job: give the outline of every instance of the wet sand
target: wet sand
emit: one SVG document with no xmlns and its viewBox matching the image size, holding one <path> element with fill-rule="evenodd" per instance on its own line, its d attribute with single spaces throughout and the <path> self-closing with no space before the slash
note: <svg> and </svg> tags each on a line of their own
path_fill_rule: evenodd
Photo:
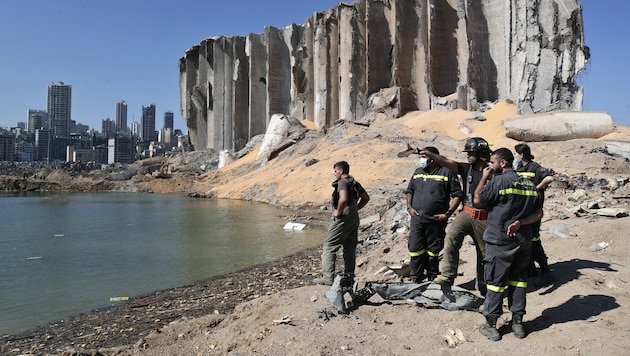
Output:
<svg viewBox="0 0 630 356">
<path fill-rule="evenodd" d="M 153 331 L 157 331 L 164 326 L 183 318 L 193 318 L 213 313 L 229 314 L 239 303 L 267 294 L 311 284 L 320 267 L 321 245 L 277 260 L 199 282 L 192 285 L 163 290 L 132 298 L 123 304 L 95 310 L 32 329 L 18 335 L 4 335 L 0 344 L 0 354 L 30 353 L 35 354 L 60 353 L 70 348 L 85 350 L 93 350 L 132 345 Z"/>
</svg>

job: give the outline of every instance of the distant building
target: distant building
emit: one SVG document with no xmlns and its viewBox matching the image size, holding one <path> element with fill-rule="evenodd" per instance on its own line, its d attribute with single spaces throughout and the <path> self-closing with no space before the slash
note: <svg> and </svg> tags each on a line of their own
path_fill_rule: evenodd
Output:
<svg viewBox="0 0 630 356">
<path fill-rule="evenodd" d="M 40 161 L 50 161 L 51 131 L 45 128 L 35 129 L 35 160 Z"/>
<path fill-rule="evenodd" d="M 111 118 L 107 118 L 107 119 L 102 120 L 102 128 L 101 133 L 102 131 L 102 136 L 106 138 L 111 138 L 115 136 L 117 131 L 116 127 L 116 123 Z"/>
<path fill-rule="evenodd" d="M 47 111 L 48 117 L 50 121 L 50 127 L 53 137 L 68 137 L 70 134 L 71 106 L 71 91 L 72 87 L 70 85 L 66 85 L 62 82 L 48 84 Z"/>
<path fill-rule="evenodd" d="M 34 134 L 36 129 L 45 128 L 49 128 L 48 119 L 48 115 L 46 111 L 42 110 L 29 109 L 28 111 L 27 126 L 27 130 L 30 134 Z"/>
<path fill-rule="evenodd" d="M 164 114 L 164 128 L 169 128 L 171 129 L 171 133 L 174 128 L 174 116 L 173 112 L 170 111 L 166 111 Z"/>
<path fill-rule="evenodd" d="M 67 157 L 66 161 L 73 162 L 78 162 L 80 161 L 85 163 L 90 162 L 95 162 L 101 164 L 107 164 L 107 150 L 105 149 L 94 148 L 86 149 L 76 149 L 72 146 L 68 146 L 67 151 Z"/>
<path fill-rule="evenodd" d="M 126 101 L 123 100 L 123 101 L 116 103 L 116 121 L 115 123 L 118 131 L 121 132 L 127 132 L 128 128 L 127 127 L 127 105 Z"/>
<path fill-rule="evenodd" d="M 16 139 L 14 134 L 4 131 L 0 132 L 0 161 L 15 161 L 15 147 Z"/>
<path fill-rule="evenodd" d="M 78 134 L 85 135 L 89 133 L 90 126 L 84 124 L 78 123 L 76 126 L 76 133 Z"/>
<path fill-rule="evenodd" d="M 156 141 L 155 120 L 156 122 L 156 108 L 155 104 L 152 104 L 147 107 L 143 106 L 142 105 L 141 134 L 141 139 L 145 142 Z"/>
<path fill-rule="evenodd" d="M 130 126 L 131 135 L 135 137 L 140 137 L 140 126 L 138 122 L 137 121 L 133 121 Z"/>
<path fill-rule="evenodd" d="M 22 162 L 30 162 L 34 161 L 35 157 L 35 148 L 32 143 L 24 142 L 18 142 L 15 144 L 16 160 Z"/>
<path fill-rule="evenodd" d="M 118 134 L 116 137 L 108 139 L 108 157 L 107 162 L 108 164 L 119 163 L 133 163 L 135 160 L 135 142 L 133 138 L 129 135 L 122 134 Z"/>
</svg>

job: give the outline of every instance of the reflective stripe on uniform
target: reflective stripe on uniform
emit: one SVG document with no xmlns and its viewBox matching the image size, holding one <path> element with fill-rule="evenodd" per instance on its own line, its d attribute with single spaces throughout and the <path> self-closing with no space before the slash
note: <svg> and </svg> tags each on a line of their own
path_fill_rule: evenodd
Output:
<svg viewBox="0 0 630 356">
<path fill-rule="evenodd" d="M 447 176 L 439 175 L 418 174 L 417 174 L 415 175 L 413 175 L 412 179 L 428 179 L 447 182 L 449 180 Z"/>
<path fill-rule="evenodd" d="M 541 240 L 540 236 L 535 236 L 537 237 L 533 237 L 531 241 L 533 242 L 540 241 L 541 241 Z"/>
<path fill-rule="evenodd" d="M 432 251 L 427 251 L 428 255 L 432 257 L 438 257 L 439 255 L 439 251 L 438 253 L 430 252 Z"/>
<path fill-rule="evenodd" d="M 527 282 L 515 281 L 508 281 L 509 285 L 514 287 L 523 288 L 527 288 Z"/>
<path fill-rule="evenodd" d="M 411 257 L 415 257 L 420 256 L 426 253 L 427 251 L 423 249 L 424 250 L 416 251 L 410 251 L 410 255 Z"/>
<path fill-rule="evenodd" d="M 509 194 L 515 195 L 530 196 L 537 197 L 539 193 L 535 190 L 528 190 L 513 188 L 508 188 L 499 191 L 499 195 L 511 195 Z"/>
<path fill-rule="evenodd" d="M 488 290 L 498 293 L 502 293 L 505 291 L 506 287 L 496 286 L 489 284 L 486 285 L 486 286 Z"/>
<path fill-rule="evenodd" d="M 535 173 L 533 172 L 517 172 L 518 175 L 524 177 L 528 178 L 532 178 L 535 177 Z"/>
</svg>

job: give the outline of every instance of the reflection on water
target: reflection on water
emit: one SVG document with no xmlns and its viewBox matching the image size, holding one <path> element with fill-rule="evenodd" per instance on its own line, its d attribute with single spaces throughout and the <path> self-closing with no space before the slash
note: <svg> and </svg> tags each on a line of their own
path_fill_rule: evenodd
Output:
<svg viewBox="0 0 630 356">
<path fill-rule="evenodd" d="M 266 205 L 238 201 L 188 198 L 180 196 L 108 193 L 88 194 L 54 194 L 32 193 L 15 195 L 0 194 L 4 215 L 0 245 L 0 258 L 4 272 L 0 278 L 0 334 L 13 333 L 95 308 L 108 305 L 110 297 L 139 295 L 166 288 L 190 284 L 197 281 L 282 257 L 316 245 L 323 241 L 325 232 L 322 228 L 308 227 L 302 231 L 284 231 L 286 212 Z"/>
</svg>

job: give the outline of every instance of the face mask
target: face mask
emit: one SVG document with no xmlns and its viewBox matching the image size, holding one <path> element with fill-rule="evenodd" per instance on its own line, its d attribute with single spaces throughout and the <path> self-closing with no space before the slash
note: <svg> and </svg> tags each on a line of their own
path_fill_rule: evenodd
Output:
<svg viewBox="0 0 630 356">
<path fill-rule="evenodd" d="M 429 159 L 425 158 L 426 157 L 422 157 L 420 158 L 420 162 L 419 164 L 420 168 L 425 169 L 430 165 Z"/>
<path fill-rule="evenodd" d="M 514 159 L 513 164 L 513 166 L 515 169 L 519 167 L 519 166 L 522 161 L 519 159 Z"/>
</svg>

